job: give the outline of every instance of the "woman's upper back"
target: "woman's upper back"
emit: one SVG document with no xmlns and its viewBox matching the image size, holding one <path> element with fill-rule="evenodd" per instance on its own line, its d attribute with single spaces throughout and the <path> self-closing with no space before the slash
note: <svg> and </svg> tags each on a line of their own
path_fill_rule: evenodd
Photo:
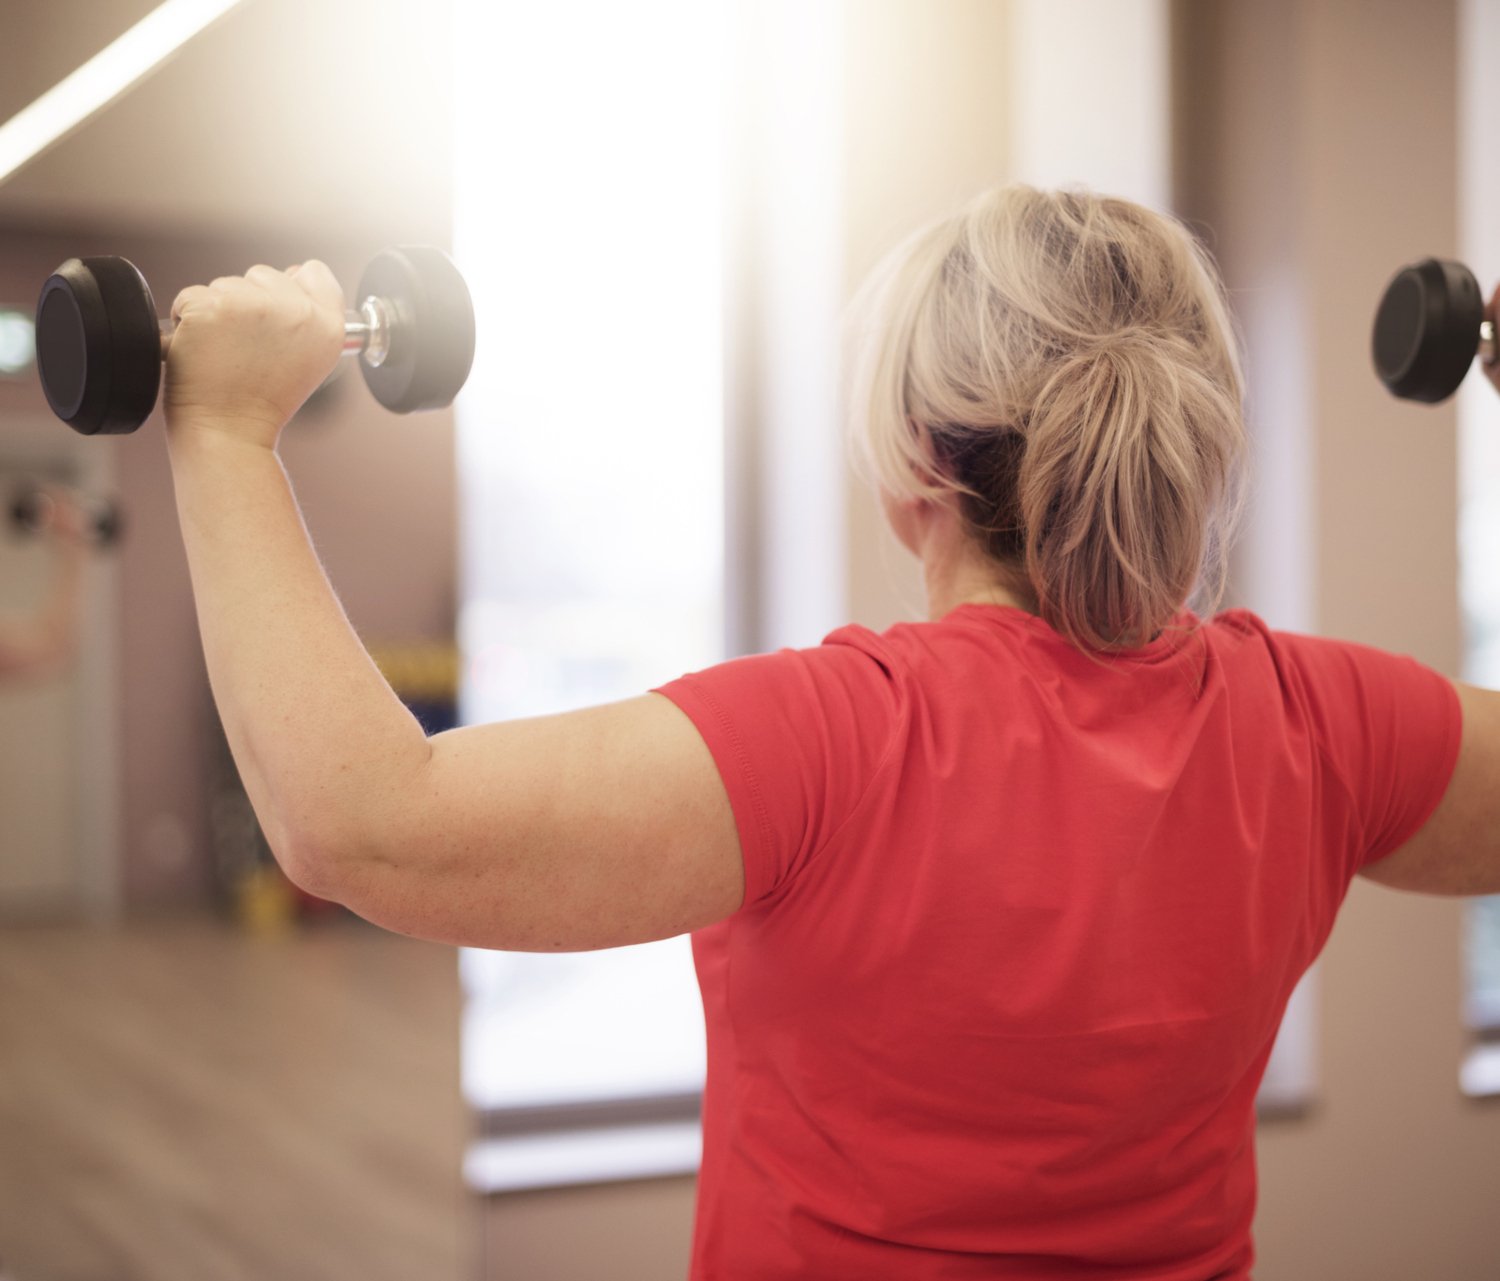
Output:
<svg viewBox="0 0 1500 1281">
<path fill-rule="evenodd" d="M 1353 873 L 1406 840 L 1438 803 L 1458 752 L 1459 716 L 1451 685 L 1418 664 L 1359 647 L 1278 634 L 1238 612 L 1108 661 L 1084 656 L 1040 620 L 1015 609 L 965 605 L 937 623 L 836 631 L 821 647 L 732 662 L 664 689 L 695 721 L 714 754 L 736 812 L 746 869 L 745 909 L 694 938 L 711 1034 L 698 1275 L 713 1276 L 717 1257 L 812 1269 L 820 1276 L 875 1275 L 900 1251 L 915 1275 L 1005 1275 L 1002 1257 L 1022 1275 L 1201 1277 L 1245 1267 L 1255 1186 L 1250 1125 L 1254 1095 L 1287 997 L 1324 942 Z"/>
</svg>

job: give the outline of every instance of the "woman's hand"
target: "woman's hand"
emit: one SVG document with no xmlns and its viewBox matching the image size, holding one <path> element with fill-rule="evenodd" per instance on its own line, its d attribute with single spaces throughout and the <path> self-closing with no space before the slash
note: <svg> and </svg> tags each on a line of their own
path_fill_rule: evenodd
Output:
<svg viewBox="0 0 1500 1281">
<path fill-rule="evenodd" d="M 42 491 L 51 505 L 45 520 L 45 529 L 60 543 L 69 548 L 80 549 L 91 545 L 93 538 L 92 524 L 88 515 L 74 495 L 62 489 L 48 487 Z"/>
<path fill-rule="evenodd" d="M 209 433 L 274 450 L 283 426 L 333 369 L 343 346 L 344 296 L 331 271 L 321 262 L 311 261 L 282 272 L 266 266 L 252 267 L 244 277 L 223 277 L 206 286 L 191 286 L 176 296 L 171 313 L 177 324 L 166 361 L 165 410 L 169 437 L 175 444 L 185 436 Z"/>
<path fill-rule="evenodd" d="M 28 517 L 29 531 L 46 537 L 68 549 L 83 548 L 92 541 L 91 522 L 77 495 L 65 487 L 54 484 L 40 484 L 28 496 L 34 505 Z"/>
</svg>

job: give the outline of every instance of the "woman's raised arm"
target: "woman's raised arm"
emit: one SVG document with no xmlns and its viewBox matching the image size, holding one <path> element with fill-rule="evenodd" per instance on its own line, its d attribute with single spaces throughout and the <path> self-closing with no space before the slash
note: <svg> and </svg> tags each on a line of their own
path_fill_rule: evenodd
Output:
<svg viewBox="0 0 1500 1281">
<path fill-rule="evenodd" d="M 738 909 L 743 895 L 739 844 L 728 798 L 707 747 L 688 718 L 660 695 L 556 717 L 460 730 L 429 740 L 380 675 L 349 624 L 314 553 L 276 449 L 281 427 L 336 362 L 342 338 L 342 294 L 327 268 L 315 263 L 285 274 L 265 267 L 180 294 L 174 309 L 180 322 L 168 360 L 166 404 L 174 484 L 213 693 L 242 779 L 273 850 L 292 879 L 395 930 L 450 942 L 511 949 L 582 950 L 664 937 L 710 923 Z"/>
<path fill-rule="evenodd" d="M 337 899 L 376 923 L 399 932 L 460 944 L 525 951 L 588 950 L 649 941 L 691 931 L 724 918 L 741 907 L 745 879 L 737 832 L 727 793 L 707 747 L 689 718 L 664 696 L 652 694 L 619 703 L 560 715 L 453 730 L 431 740 L 431 757 L 403 791 L 357 819 L 332 849 L 304 851 L 303 863 L 316 891 Z"/>
<path fill-rule="evenodd" d="M 1456 686 L 1462 711 L 1462 740 L 1454 772 L 1438 807 L 1419 831 L 1392 854 L 1362 869 L 1361 876 L 1393 888 L 1438 895 L 1480 895 L 1500 893 L 1500 693 L 1461 685 Z"/>
</svg>

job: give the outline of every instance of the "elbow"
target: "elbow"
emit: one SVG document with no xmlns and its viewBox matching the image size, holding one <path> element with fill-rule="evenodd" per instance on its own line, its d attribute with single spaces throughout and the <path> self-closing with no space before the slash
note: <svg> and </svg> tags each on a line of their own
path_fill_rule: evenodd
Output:
<svg viewBox="0 0 1500 1281">
<path fill-rule="evenodd" d="M 349 837 L 337 834 L 294 834 L 284 832 L 269 840 L 273 853 L 285 876 L 301 891 L 317 898 L 344 904 L 349 892 L 351 853 L 354 843 Z"/>
<path fill-rule="evenodd" d="M 381 790 L 372 786 L 357 793 L 337 792 L 310 795 L 294 808 L 286 805 L 276 807 L 274 834 L 268 827 L 267 836 L 287 877 L 303 892 L 336 903 L 370 919 L 385 906 L 393 891 L 407 880 L 413 832 L 421 831 L 421 808 L 412 791 L 398 782 Z"/>
<path fill-rule="evenodd" d="M 423 911 L 423 896 L 411 893 L 412 883 L 407 867 L 392 860 L 387 850 L 377 849 L 356 839 L 312 841 L 304 840 L 288 843 L 276 854 L 285 874 L 303 893 L 338 905 L 385 930 L 418 937 L 447 939 L 445 935 L 433 935 L 430 913 Z"/>
<path fill-rule="evenodd" d="M 402 927 L 377 918 L 399 876 L 387 842 L 378 842 L 372 825 L 289 834 L 271 845 L 284 874 L 300 890 L 316 898 L 336 903 L 387 928 L 405 932 Z"/>
</svg>

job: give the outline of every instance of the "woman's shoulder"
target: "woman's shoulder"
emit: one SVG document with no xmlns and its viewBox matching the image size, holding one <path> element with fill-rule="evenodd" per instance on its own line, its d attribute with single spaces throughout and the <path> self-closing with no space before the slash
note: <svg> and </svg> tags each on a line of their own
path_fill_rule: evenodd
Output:
<svg viewBox="0 0 1500 1281">
<path fill-rule="evenodd" d="M 1207 652 L 1221 664 L 1243 664 L 1270 673 L 1310 675 L 1330 663 L 1346 663 L 1382 653 L 1368 646 L 1275 627 L 1249 608 L 1233 608 L 1202 618 L 1185 609 L 1156 640 L 1138 650 L 1085 654 L 1038 616 L 1011 606 L 963 605 L 938 619 L 900 621 L 879 629 L 852 622 L 829 632 L 815 649 L 799 652 L 821 654 L 834 664 L 876 663 L 890 675 L 909 674 L 927 665 L 950 666 L 965 652 L 1010 657 L 1025 665 L 1086 662 L 1083 672 L 1101 665 L 1116 667 L 1172 666 L 1176 661 L 1197 664 Z"/>
<path fill-rule="evenodd" d="M 1203 625 L 1222 644 L 1261 651 L 1279 667 L 1288 670 L 1295 669 L 1306 676 L 1314 676 L 1325 669 L 1384 665 L 1391 663 L 1405 665 L 1419 662 L 1398 648 L 1386 648 L 1366 642 L 1341 639 L 1294 628 L 1273 626 L 1260 616 L 1247 609 L 1233 609 L 1219 614 Z"/>
<path fill-rule="evenodd" d="M 838 629 L 824 638 L 824 645 L 839 645 L 894 659 L 932 656 L 974 646 L 977 640 L 990 650 L 1007 650 L 1020 655 L 1077 658 L 1108 663 L 1121 660 L 1131 666 L 1168 660 L 1191 648 L 1192 641 L 1208 638 L 1219 647 L 1255 643 L 1269 646 L 1274 633 L 1260 617 L 1245 609 L 1228 610 L 1203 620 L 1187 609 L 1178 614 L 1167 629 L 1147 645 L 1132 650 L 1085 652 L 1038 615 L 1011 605 L 964 603 L 938 619 L 899 622 L 879 631 L 855 623 Z"/>
</svg>

